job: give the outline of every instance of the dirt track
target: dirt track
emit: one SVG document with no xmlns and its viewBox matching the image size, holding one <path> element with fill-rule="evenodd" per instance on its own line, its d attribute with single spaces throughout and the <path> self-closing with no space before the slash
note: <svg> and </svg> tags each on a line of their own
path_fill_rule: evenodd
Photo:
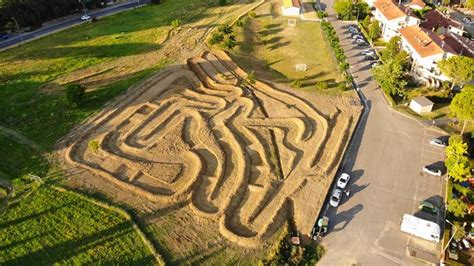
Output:
<svg viewBox="0 0 474 266">
<path fill-rule="evenodd" d="M 62 151 L 68 165 L 86 168 L 97 178 L 104 178 L 119 187 L 125 192 L 158 204 L 162 208 L 179 205 L 189 206 L 195 214 L 211 218 L 216 221 L 216 228 L 226 239 L 246 247 L 255 247 L 272 236 L 285 222 L 289 217 L 293 217 L 299 232 L 309 234 L 322 202 L 353 125 L 353 118 L 356 108 L 342 101 L 331 115 L 324 114 L 297 92 L 277 89 L 261 82 L 248 86 L 243 86 L 242 81 L 247 75 L 225 53 L 217 51 L 212 53 L 207 52 L 198 57 L 188 59 L 186 66 L 176 66 L 165 69 L 144 84 L 141 88 L 129 92 L 120 102 L 105 110 L 68 136 Z M 91 141 L 97 141 L 100 147 L 97 151 L 88 147 Z"/>
</svg>

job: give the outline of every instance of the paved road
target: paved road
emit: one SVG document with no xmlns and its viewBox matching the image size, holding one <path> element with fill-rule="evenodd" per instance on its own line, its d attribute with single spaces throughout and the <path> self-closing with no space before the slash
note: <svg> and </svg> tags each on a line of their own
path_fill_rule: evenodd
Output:
<svg viewBox="0 0 474 266">
<path fill-rule="evenodd" d="M 24 33 L 22 36 L 24 41 L 36 38 L 50 34 L 59 30 L 67 28 L 74 25 L 79 24 L 83 22 L 78 16 L 77 18 L 66 21 L 61 22 L 56 24 L 44 27 L 32 32 L 28 33 Z M 132 8 L 139 4 L 135 1 L 130 3 L 119 5 L 112 7 L 92 12 L 88 15 L 94 16 L 98 18 Z M 6 41 L 0 42 L 0 50 L 17 44 L 21 42 L 20 36 L 16 36 Z M 142 5 L 145 1 L 141 0 Z"/>
<path fill-rule="evenodd" d="M 332 23 L 335 27 L 347 56 L 356 82 L 366 99 L 367 108 L 349 149 L 347 159 L 342 166 L 353 177 L 349 185 L 351 192 L 350 198 L 343 198 L 341 204 L 337 209 L 328 206 L 326 213 L 330 218 L 330 232 L 322 241 L 328 252 L 321 260 L 320 265 L 342 265 L 359 264 L 382 265 L 409 265 L 420 263 L 408 257 L 407 252 L 409 248 L 414 248 L 420 254 L 424 251 L 437 255 L 440 251 L 440 246 L 427 241 L 410 236 L 399 231 L 400 218 L 406 213 L 439 222 L 443 221 L 442 214 L 434 216 L 419 212 L 416 207 L 421 200 L 429 200 L 441 207 L 443 191 L 443 178 L 421 175 L 422 166 L 443 160 L 443 150 L 429 145 L 429 139 L 440 136 L 437 132 L 425 128 L 418 122 L 391 110 L 371 77 L 369 62 L 364 61 L 360 53 L 363 48 L 356 47 L 347 31 L 348 23 L 333 20 Z M 438 260 L 433 255 L 431 259 Z"/>
</svg>

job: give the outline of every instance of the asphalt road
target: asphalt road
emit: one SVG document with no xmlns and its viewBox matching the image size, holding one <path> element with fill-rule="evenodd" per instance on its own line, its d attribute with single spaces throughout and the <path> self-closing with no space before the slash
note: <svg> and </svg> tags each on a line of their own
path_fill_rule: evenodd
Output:
<svg viewBox="0 0 474 266">
<path fill-rule="evenodd" d="M 420 201 L 427 199 L 442 209 L 443 178 L 428 176 L 420 172 L 424 165 L 438 162 L 444 160 L 443 149 L 432 147 L 428 142 L 434 137 L 438 137 L 439 133 L 424 127 L 419 122 L 404 116 L 390 109 L 376 83 L 372 80 L 369 62 L 364 60 L 359 51 L 370 47 L 357 47 L 346 29 L 349 23 L 332 21 L 345 51 L 356 82 L 366 100 L 366 110 L 349 148 L 346 160 L 343 164 L 343 170 L 352 176 L 348 187 L 351 191 L 350 197 L 344 197 L 338 208 L 326 207 L 325 213 L 330 219 L 329 234 L 321 241 L 327 251 L 319 265 L 344 265 L 359 264 L 382 265 L 415 265 L 421 263 L 408 257 L 408 250 L 415 250 L 418 256 L 424 255 L 434 261 L 439 261 L 440 245 L 408 235 L 400 231 L 400 220 L 403 214 L 410 214 L 442 224 L 443 214 L 431 215 L 417 210 Z"/>
<path fill-rule="evenodd" d="M 23 33 L 22 37 L 24 41 L 25 41 L 47 35 L 54 32 L 74 25 L 79 24 L 85 22 L 78 18 L 73 19 L 48 26 L 39 29 L 29 33 Z M 87 14 L 91 15 L 89 16 L 94 16 L 98 18 L 132 8 L 138 5 L 137 1 L 136 2 L 129 3 L 92 12 Z M 17 44 L 21 42 L 21 38 L 19 36 L 15 36 L 10 39 L 6 40 L 7 41 L 0 42 L 0 49 L 6 48 Z M 141 0 L 141 4 L 145 3 Z"/>
</svg>

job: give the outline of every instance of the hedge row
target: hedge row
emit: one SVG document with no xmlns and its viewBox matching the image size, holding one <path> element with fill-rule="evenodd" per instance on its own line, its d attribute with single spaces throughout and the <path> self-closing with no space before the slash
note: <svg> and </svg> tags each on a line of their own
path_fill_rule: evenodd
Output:
<svg viewBox="0 0 474 266">
<path fill-rule="evenodd" d="M 333 26 L 329 22 L 325 21 L 321 21 L 321 27 L 323 30 L 324 34 L 326 37 L 326 39 L 333 50 L 342 72 L 343 72 L 346 78 L 346 82 L 351 84 L 352 85 L 353 78 L 352 77 L 349 73 L 349 63 L 347 63 L 347 58 L 342 49 L 340 42 L 339 44 L 339 39 L 337 36 L 336 31 Z"/>
</svg>

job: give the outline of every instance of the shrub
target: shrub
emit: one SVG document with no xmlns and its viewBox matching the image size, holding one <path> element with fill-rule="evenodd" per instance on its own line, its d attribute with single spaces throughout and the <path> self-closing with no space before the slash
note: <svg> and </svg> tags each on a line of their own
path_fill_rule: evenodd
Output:
<svg viewBox="0 0 474 266">
<path fill-rule="evenodd" d="M 91 140 L 90 142 L 89 140 L 88 147 L 91 151 L 92 149 L 92 152 L 97 153 L 98 149 L 99 151 L 100 146 L 99 142 L 96 140 Z"/>
<path fill-rule="evenodd" d="M 243 27 L 245 25 L 245 21 L 241 19 L 236 22 L 236 26 L 241 27 Z"/>
<path fill-rule="evenodd" d="M 338 90 L 345 91 L 347 88 L 346 82 L 339 82 L 337 86 Z"/>
<path fill-rule="evenodd" d="M 318 10 L 317 13 L 318 18 L 322 19 L 327 17 L 328 15 L 328 13 L 324 11 Z"/>
<path fill-rule="evenodd" d="M 66 97 L 68 102 L 76 107 L 82 105 L 85 99 L 86 93 L 85 94 L 85 89 L 79 84 L 69 84 L 66 88 Z"/>
<path fill-rule="evenodd" d="M 227 0 L 219 0 L 219 5 L 222 6 L 226 5 L 227 4 Z"/>
<path fill-rule="evenodd" d="M 237 44 L 236 39 L 234 35 L 230 35 L 225 39 L 224 44 L 224 48 L 228 50 L 233 50 L 231 49 L 235 48 L 236 44 Z"/>
<path fill-rule="evenodd" d="M 248 17 L 253 18 L 257 17 L 256 16 L 256 13 L 254 12 L 249 12 L 248 15 Z"/>
<path fill-rule="evenodd" d="M 171 22 L 171 26 L 175 29 L 179 27 L 181 23 L 182 22 L 178 19 L 176 19 Z"/>
<path fill-rule="evenodd" d="M 328 88 L 328 86 L 327 82 L 321 81 L 323 82 L 320 82 L 316 83 L 316 88 L 320 90 L 324 90 Z"/>
<path fill-rule="evenodd" d="M 226 24 L 219 26 L 218 31 L 223 33 L 224 34 L 231 34 L 233 31 L 232 27 L 230 25 Z"/>
<path fill-rule="evenodd" d="M 98 20 L 96 16 L 92 16 L 91 21 L 93 23 L 99 22 L 98 21 Z"/>
<path fill-rule="evenodd" d="M 210 44 L 212 45 L 220 43 L 224 40 L 224 34 L 220 32 L 216 31 L 217 32 L 213 32 L 210 39 Z"/>
<path fill-rule="evenodd" d="M 302 84 L 302 81 L 300 79 L 296 79 L 291 82 L 291 86 L 294 88 L 301 88 Z"/>
<path fill-rule="evenodd" d="M 251 85 L 256 83 L 256 76 L 254 72 L 255 71 L 251 71 L 247 76 L 244 82 L 245 84 L 249 84 Z"/>
<path fill-rule="evenodd" d="M 347 83 L 352 83 L 353 81 L 353 77 L 350 75 L 346 75 L 345 78 Z"/>
</svg>

